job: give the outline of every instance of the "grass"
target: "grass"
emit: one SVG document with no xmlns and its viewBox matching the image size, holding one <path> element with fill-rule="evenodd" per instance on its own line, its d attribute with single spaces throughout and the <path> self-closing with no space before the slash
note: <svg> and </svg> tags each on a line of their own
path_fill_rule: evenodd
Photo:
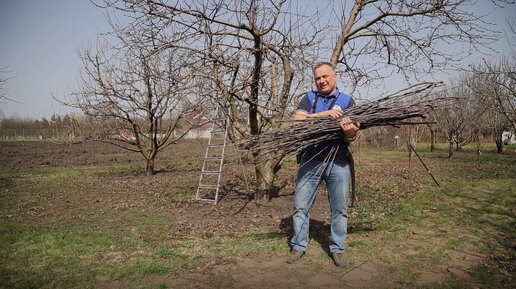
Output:
<svg viewBox="0 0 516 289">
<path fill-rule="evenodd" d="M 59 226 L 40 228 L 30 226 L 26 227 L 12 219 L 0 221 L 1 244 L 0 255 L 5 262 L 0 268 L 2 288 L 93 288 L 97 279 L 128 280 L 136 280 L 144 277 L 191 270 L 203 265 L 223 263 L 250 254 L 259 254 L 268 253 L 286 254 L 287 250 L 284 241 L 284 236 L 263 231 L 250 231 L 247 235 L 236 237 L 230 234 L 216 235 L 208 235 L 203 238 L 194 238 L 183 240 L 172 240 L 165 238 L 146 236 L 152 228 L 162 234 L 170 230 L 156 218 L 146 218 L 136 215 L 132 220 L 132 228 L 121 222 L 119 229 L 109 228 L 83 228 L 76 226 L 65 228 Z M 158 243 L 162 244 L 154 247 Z"/>
<path fill-rule="evenodd" d="M 24 227 L 12 221 L 2 220 L 1 229 L 2 256 L 5 263 L 2 267 L 2 282 L 5 288 L 44 288 L 51 284 L 56 287 L 70 285 L 78 285 L 86 283 L 94 276 L 102 273 L 102 267 L 95 266 L 105 249 L 115 242 L 113 236 L 105 232 L 93 231 L 76 228 L 67 230 L 55 228 L 43 230 L 32 226 Z M 62 276 L 57 281 L 55 275 Z"/>
<path fill-rule="evenodd" d="M 152 185 L 153 179 L 144 184 L 145 192 L 135 195 L 130 204 L 123 204 L 121 196 L 127 192 L 120 188 L 127 180 L 116 176 L 138 172 L 134 166 L 114 166 L 99 168 L 52 168 L 0 173 L 0 271 L 0 288 L 95 288 L 101 280 L 138 280 L 146 277 L 188 272 L 208 265 L 229 263 L 250 256 L 274 256 L 282 259 L 288 252 L 288 236 L 262 228 L 252 228 L 239 235 L 227 230 L 176 237 L 177 225 L 157 203 L 141 206 L 138 198 L 150 198 L 168 184 Z M 353 266 L 367 261 L 403 281 L 398 288 L 475 288 L 472 284 L 458 278 L 445 269 L 457 266 L 457 252 L 473 252 L 487 257 L 463 270 L 483 288 L 500 288 L 515 282 L 514 277 L 503 270 L 503 264 L 510 264 L 515 258 L 512 241 L 516 234 L 513 209 L 516 205 L 516 185 L 513 158 L 491 155 L 483 156 L 481 164 L 486 172 L 478 173 L 474 154 L 463 154 L 451 160 L 424 152 L 423 157 L 432 164 L 442 165 L 439 175 L 446 177 L 441 188 L 435 187 L 424 173 L 414 174 L 413 181 L 426 184 L 422 191 L 402 195 L 399 201 L 388 201 L 381 193 L 393 187 L 392 176 L 387 174 L 368 186 L 369 192 L 363 196 L 370 200 L 351 210 L 356 214 L 351 217 L 352 230 L 347 244 L 349 261 Z M 362 163 L 372 162 L 380 156 L 395 160 L 406 157 L 405 153 L 394 151 L 364 153 Z M 446 275 L 446 280 L 427 284 L 417 283 L 426 268 Z M 313 270 L 324 270 L 327 259 L 325 255 L 308 260 L 306 264 Z M 106 210 L 103 204 L 108 193 L 114 209 Z M 58 212 L 53 211 L 55 201 L 68 203 Z M 181 165 L 174 170 L 190 169 L 189 165 Z M 167 284 L 161 284 L 151 288 L 167 288 Z M 115 187 L 106 182 L 112 177 Z"/>
<path fill-rule="evenodd" d="M 459 279 L 439 266 L 453 266 L 458 251 L 475 252 L 488 256 L 472 268 L 465 269 L 477 284 L 483 284 L 481 288 L 505 288 L 507 284 L 514 284 L 514 277 L 500 263 L 511 263 L 516 258 L 511 242 L 516 234 L 513 209 L 516 204 L 516 170 L 513 157 L 487 154 L 481 156 L 480 167 L 477 155 L 466 153 L 457 154 L 452 160 L 427 152 L 420 153 L 431 169 L 435 167 L 434 175 L 441 180 L 441 188 L 437 188 L 430 182 L 426 182 L 427 188 L 417 194 L 405 194 L 399 202 L 393 202 L 379 196 L 394 185 L 387 171 L 383 176 L 386 181 L 377 180 L 359 188 L 359 195 L 370 202 L 353 209 L 356 215 L 350 219 L 354 226 L 348 244 L 348 253 L 352 263 L 357 264 L 372 259 L 396 268 L 391 274 L 397 274 L 405 283 L 398 288 L 476 288 L 472 284 Z M 418 285 L 416 281 L 420 273 L 417 268 L 434 268 L 438 272 L 445 272 L 446 281 Z M 400 163 L 399 157 L 406 158 L 405 152 L 377 152 L 363 156 L 362 164 L 373 163 L 378 156 Z M 428 177 L 423 174 L 414 172 L 418 183 L 423 183 Z M 418 163 L 412 167 L 417 171 Z"/>
<path fill-rule="evenodd" d="M 495 144 L 491 143 L 482 143 L 479 149 L 483 152 L 495 152 L 497 148 Z M 415 148 L 419 151 L 430 151 L 430 143 L 418 143 Z M 464 152 L 477 152 L 477 144 L 471 143 L 462 148 Z M 436 149 L 440 151 L 448 151 L 449 147 L 449 143 L 436 143 Z M 512 152 L 516 151 L 516 144 L 503 145 L 504 151 Z M 456 148 L 453 145 L 453 151 L 455 152 Z"/>
<path fill-rule="evenodd" d="M 2 283 L 8 288 L 64 288 L 63 286 L 70 288 L 83 288 L 84 283 L 92 287 L 96 278 L 112 278 L 116 280 L 146 276 L 191 269 L 195 268 L 198 264 L 197 260 L 189 256 L 188 243 L 182 244 L 173 244 L 171 248 L 163 246 L 153 249 L 153 242 L 145 239 L 141 232 L 147 225 L 141 223 L 131 228 L 130 232 L 124 232 L 126 228 L 115 230 L 111 228 L 83 228 L 76 226 L 66 228 L 56 227 L 47 228 L 25 227 L 16 222 L 3 220 L 0 224 L 1 242 L 3 246 L 1 255 L 6 262 L 2 268 Z M 164 231 L 163 226 L 160 231 Z"/>
<path fill-rule="evenodd" d="M 492 255 L 494 259 L 505 258 L 512 261 L 516 257 L 511 245 L 506 240 L 514 237 L 516 233 L 514 225 L 514 215 L 512 211 L 516 204 L 515 179 L 499 179 L 497 180 L 481 180 L 475 183 L 458 182 L 441 189 L 431 189 L 420 194 L 407 196 L 403 202 L 390 207 L 385 218 L 377 224 L 376 230 L 381 232 L 381 238 L 375 241 L 368 241 L 379 246 L 369 246 L 368 249 L 377 248 L 378 254 L 383 250 L 390 249 L 393 253 L 396 249 L 396 245 L 400 240 L 413 241 L 416 245 L 408 249 L 412 249 L 416 252 L 406 258 L 406 263 L 398 266 L 400 272 L 414 272 L 414 268 L 423 268 L 433 264 L 446 264 L 450 259 L 450 252 L 458 251 L 479 252 Z M 498 269 L 480 264 L 476 268 L 472 268 L 472 276 L 477 282 L 486 286 L 481 288 L 503 288 L 505 283 L 515 281 Z M 425 285 L 421 288 L 470 288 L 468 287 L 453 287 L 458 284 L 455 280 L 430 287 Z M 395 263 L 397 255 L 392 253 L 383 256 L 383 262 Z"/>
</svg>

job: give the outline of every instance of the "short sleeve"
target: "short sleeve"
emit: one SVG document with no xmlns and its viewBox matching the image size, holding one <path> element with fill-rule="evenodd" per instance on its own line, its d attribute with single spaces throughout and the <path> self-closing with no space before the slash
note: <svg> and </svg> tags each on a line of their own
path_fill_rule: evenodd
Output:
<svg viewBox="0 0 516 289">
<path fill-rule="evenodd" d="M 307 93 L 302 99 L 299 104 L 297 108 L 298 110 L 302 110 L 308 112 L 306 113 L 310 113 L 311 108 L 311 104 Z"/>
<path fill-rule="evenodd" d="M 348 108 L 353 107 L 355 104 L 355 102 L 353 98 L 351 97 L 349 101 L 347 109 Z"/>
</svg>

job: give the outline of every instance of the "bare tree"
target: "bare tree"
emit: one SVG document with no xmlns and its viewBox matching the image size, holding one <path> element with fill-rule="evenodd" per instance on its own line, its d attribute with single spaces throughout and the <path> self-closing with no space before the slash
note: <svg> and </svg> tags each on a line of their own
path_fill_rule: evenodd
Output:
<svg viewBox="0 0 516 289">
<path fill-rule="evenodd" d="M 349 84 L 354 88 L 381 82 L 394 74 L 402 74 L 407 81 L 416 81 L 427 76 L 431 73 L 458 64 L 472 50 L 484 48 L 497 39 L 499 33 L 490 28 L 488 23 L 482 19 L 486 15 L 477 15 L 467 10 L 470 6 L 475 5 L 477 1 L 465 0 L 388 0 L 384 1 L 366 0 L 357 0 L 349 7 L 340 3 L 334 6 L 334 15 L 340 15 L 340 33 L 333 46 L 325 45 L 333 48 L 330 62 L 336 65 L 343 65 L 342 70 L 349 75 Z M 452 156 L 452 143 L 458 149 L 470 140 L 473 134 L 470 126 L 471 106 L 458 107 L 458 111 L 452 110 L 442 111 L 439 120 L 440 127 L 444 132 L 450 144 L 449 156 Z M 459 51 L 451 48 L 456 44 L 469 45 L 470 51 Z M 499 6 L 512 6 L 513 2 L 492 0 L 493 4 Z M 432 138 L 432 148 L 434 148 L 435 131 L 431 130 Z"/>
<path fill-rule="evenodd" d="M 266 1 L 257 1 L 247 7 L 243 5 L 236 15 L 251 15 L 244 22 L 225 25 L 219 29 L 227 30 L 232 27 L 242 27 L 234 34 L 239 36 L 232 40 L 238 43 L 238 52 L 228 59 L 228 53 L 219 54 L 213 59 L 216 64 L 210 75 L 205 75 L 205 79 L 213 82 L 218 90 L 222 92 L 222 99 L 227 105 L 227 111 L 235 129 L 240 136 L 257 135 L 272 129 L 278 129 L 284 122 L 290 118 L 293 100 L 303 92 L 307 90 L 306 82 L 301 81 L 307 76 L 301 70 L 310 71 L 303 63 L 291 63 L 294 57 L 302 54 L 302 48 L 310 45 L 311 38 L 302 45 L 292 27 L 284 27 L 277 25 L 277 21 L 286 21 L 287 16 L 279 14 L 285 1 L 280 1 L 279 6 L 265 7 Z M 255 193 L 255 201 L 268 201 L 274 188 L 274 182 L 276 174 L 281 167 L 282 158 L 269 158 L 265 157 L 257 151 L 253 151 L 257 187 Z M 224 42 L 233 37 L 228 34 L 220 39 L 215 39 L 212 43 L 218 43 L 219 49 L 226 50 Z M 245 117 L 239 117 L 239 112 L 243 110 L 247 112 Z M 227 79 L 227 75 L 232 75 L 231 79 Z M 210 40 L 214 40 L 209 34 Z"/>
<path fill-rule="evenodd" d="M 461 44 L 461 48 L 469 46 L 470 50 L 481 48 L 497 39 L 498 33 L 489 28 L 489 24 L 483 20 L 484 15 L 477 15 L 466 10 L 477 2 L 473 0 L 387 0 L 383 1 L 369 0 L 355 0 L 351 7 L 346 7 L 343 1 L 337 1 L 343 7 L 335 8 L 335 15 L 339 15 L 340 30 L 336 43 L 327 43 L 326 47 L 333 47 L 331 59 L 331 63 L 342 65 L 343 71 L 347 72 L 351 80 L 350 84 L 354 87 L 366 85 L 388 78 L 393 75 L 403 75 L 406 80 L 417 80 L 422 77 L 427 78 L 428 74 L 455 64 L 460 64 L 460 60 L 469 55 L 469 51 L 460 51 L 460 49 L 453 49 L 455 44 Z M 510 5 L 514 4 L 503 1 L 492 0 L 496 5 Z M 335 39 L 333 36 L 326 39 Z"/>
<path fill-rule="evenodd" d="M 512 128 L 512 132 L 516 132 L 516 54 L 513 54 L 511 58 L 504 57 L 495 62 L 495 61 L 490 62 L 486 61 L 482 64 L 477 65 L 473 67 L 474 74 L 469 82 L 470 86 L 479 99 L 487 109 L 493 110 L 506 118 Z"/>
<path fill-rule="evenodd" d="M 469 75 L 463 74 L 456 81 L 451 84 L 451 88 L 441 93 L 446 94 L 450 94 L 459 99 L 458 101 L 454 102 L 448 107 L 443 108 L 434 112 L 433 117 L 440 130 L 449 144 L 448 156 L 453 157 L 453 146 L 458 152 L 464 146 L 473 140 L 482 126 L 485 126 L 485 121 L 483 121 L 484 111 L 477 101 L 472 92 L 466 83 Z"/>
<path fill-rule="evenodd" d="M 305 49 L 314 43 L 314 36 L 310 34 L 303 34 L 302 30 L 311 19 L 305 17 L 297 16 L 290 12 L 294 8 L 286 0 L 276 1 L 195 1 L 170 3 L 165 1 L 147 0 L 145 1 L 107 1 L 108 6 L 132 14 L 133 20 L 125 31 L 130 31 L 132 27 L 143 27 L 148 30 L 157 27 L 162 36 L 156 43 L 159 48 L 164 50 L 179 46 L 183 49 L 188 49 L 197 55 L 190 57 L 190 62 L 198 67 L 196 72 L 198 87 L 202 87 L 204 94 L 216 100 L 228 116 L 238 136 L 256 135 L 269 130 L 278 128 L 291 116 L 293 100 L 309 87 L 306 80 L 306 71 L 311 71 L 305 65 L 310 57 L 303 54 Z M 256 151 L 254 158 L 257 186 L 255 201 L 268 201 L 273 190 L 276 173 L 281 167 L 282 158 L 270 159 L 262 156 Z"/>
<path fill-rule="evenodd" d="M 516 57 L 514 54 L 512 58 L 501 58 L 497 61 L 490 62 L 484 61 L 484 63 L 474 66 L 467 83 L 473 92 L 477 100 L 482 107 L 484 112 L 488 116 L 485 120 L 486 126 L 492 132 L 493 140 L 497 147 L 497 152 L 501 153 L 503 150 L 502 135 L 504 131 L 509 130 L 516 132 Z"/>
<path fill-rule="evenodd" d="M 351 80 L 352 89 L 388 77 L 393 74 L 402 74 L 408 79 L 445 67 L 451 62 L 460 60 L 463 55 L 447 54 L 443 44 L 450 43 L 466 43 L 475 48 L 495 40 L 494 32 L 486 28 L 482 18 L 466 11 L 467 6 L 474 4 L 473 0 L 390 0 L 384 1 L 358 0 L 350 7 L 345 7 L 345 1 L 332 1 L 336 5 L 344 5 L 331 11 L 305 10 L 297 9 L 297 2 L 289 0 L 272 1 L 264 0 L 248 1 L 236 0 L 228 1 L 206 0 L 181 1 L 147 0 L 126 0 L 122 1 L 106 0 L 104 5 L 121 11 L 133 19 L 125 30 L 129 33 L 136 27 L 159 31 L 158 38 L 152 37 L 152 44 L 163 50 L 180 47 L 195 52 L 190 61 L 199 67 L 197 73 L 203 81 L 204 92 L 217 100 L 227 111 L 235 129 L 241 136 L 258 135 L 270 129 L 276 129 L 289 117 L 296 99 L 310 88 L 312 83 L 310 67 L 314 60 L 329 59 L 335 64 L 340 64 Z M 273 187 L 275 174 L 281 166 L 281 159 L 262 159 L 257 151 L 254 158 L 257 183 L 256 200 L 268 200 Z M 241 111 L 246 111 L 247 116 L 242 118 Z"/>
<path fill-rule="evenodd" d="M 492 110 L 491 111 L 487 111 L 486 116 L 486 126 L 491 132 L 492 139 L 496 145 L 496 149 L 497 153 L 503 153 L 503 133 L 509 129 L 510 125 L 506 118 L 502 115 Z"/>
<path fill-rule="evenodd" d="M 183 65 L 183 60 L 189 57 L 176 50 L 158 51 L 142 42 L 132 41 L 122 38 L 123 43 L 108 47 L 107 41 L 98 45 L 96 49 L 86 48 L 81 50 L 80 54 L 84 67 L 81 76 L 80 87 L 71 101 L 66 102 L 67 105 L 77 108 L 86 115 L 90 128 L 88 136 L 93 139 L 110 143 L 125 149 L 141 153 L 147 162 L 146 171 L 147 175 L 155 173 L 154 160 L 161 150 L 183 137 L 188 130 L 189 124 L 184 121 L 184 116 L 194 108 L 190 104 L 194 99 L 188 100 L 189 95 L 185 91 L 189 81 L 193 76 L 188 67 Z"/>
</svg>

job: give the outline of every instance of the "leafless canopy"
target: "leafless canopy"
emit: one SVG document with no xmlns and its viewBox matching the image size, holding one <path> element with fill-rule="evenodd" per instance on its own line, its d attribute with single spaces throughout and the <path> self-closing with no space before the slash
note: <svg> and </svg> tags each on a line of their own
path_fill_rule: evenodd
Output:
<svg viewBox="0 0 516 289">
<path fill-rule="evenodd" d="M 198 86 L 203 88 L 199 92 L 213 97 L 226 109 L 239 135 L 256 134 L 275 126 L 290 115 L 293 99 L 309 88 L 311 75 L 305 73 L 310 71 L 310 63 L 313 59 L 309 52 L 315 49 L 309 47 L 314 44 L 318 30 L 314 26 L 314 20 L 297 12 L 295 3 L 288 1 L 214 1 L 175 1 L 147 0 L 143 1 L 107 1 L 107 5 L 131 15 L 131 24 L 126 27 L 126 31 L 135 30 L 134 27 L 144 27 L 146 31 L 152 29 L 159 31 L 153 41 L 158 49 L 182 48 L 192 52 L 189 59 L 190 65 L 195 66 Z M 305 33 L 306 27 L 310 27 L 310 33 Z M 140 38 L 149 37 L 148 32 Z"/>
<path fill-rule="evenodd" d="M 86 115 L 91 127 L 89 137 L 108 142 L 128 150 L 140 152 L 147 161 L 147 174 L 154 174 L 154 158 L 160 150 L 180 139 L 188 130 L 189 124 L 182 119 L 196 107 L 192 103 L 200 103 L 185 92 L 193 75 L 188 66 L 182 65 L 189 56 L 181 51 L 172 49 L 166 50 L 156 50 L 152 45 L 124 34 L 118 34 L 121 43 L 99 42 L 96 49 L 86 48 L 79 52 L 83 65 L 79 90 L 74 94 L 75 98 L 67 104 L 78 109 Z"/>
<path fill-rule="evenodd" d="M 495 31 L 494 26 L 484 20 L 485 15 L 475 14 L 472 10 L 475 0 L 389 0 L 382 1 L 369 0 L 356 0 L 350 8 L 346 6 L 349 1 L 336 1 L 333 10 L 338 21 L 334 28 L 340 28 L 336 43 L 325 43 L 325 47 L 332 47 L 331 63 L 341 64 L 350 77 L 353 87 L 369 84 L 401 73 L 407 80 L 419 79 L 426 80 L 429 73 L 458 64 L 473 51 L 479 49 L 488 52 L 487 46 L 501 36 Z M 499 5 L 512 5 L 504 1 L 492 1 Z M 329 32 L 331 37 L 335 32 Z"/>
<path fill-rule="evenodd" d="M 130 15 L 131 21 L 125 30 L 129 33 L 137 27 L 158 32 L 153 37 L 153 42 L 158 49 L 165 50 L 176 48 L 190 51 L 189 65 L 196 68 L 194 80 L 198 87 L 197 94 L 209 96 L 216 101 L 231 120 L 236 136 L 258 135 L 265 131 L 279 127 L 283 121 L 289 118 L 295 98 L 308 89 L 307 72 L 311 71 L 308 63 L 312 62 L 307 52 L 315 50 L 309 47 L 314 44 L 317 32 L 312 24 L 309 34 L 304 30 L 315 21 L 299 13 L 294 1 L 283 0 L 279 1 L 260 0 L 256 1 L 219 1 L 215 0 L 197 1 L 174 1 L 146 0 L 144 1 L 107 1 L 106 5 Z M 265 193 L 271 188 L 275 173 L 280 167 L 281 158 L 256 164 L 258 192 Z M 149 37 L 147 32 L 141 39 Z"/>
<path fill-rule="evenodd" d="M 471 88 L 486 109 L 491 109 L 503 116 L 510 124 L 512 131 L 516 133 L 516 54 L 513 54 L 512 57 L 502 57 L 497 61 L 485 62 L 473 67 L 473 75 L 469 82 Z"/>
<path fill-rule="evenodd" d="M 471 90 L 467 87 L 466 82 L 469 76 L 465 74 L 460 76 L 457 80 L 453 81 L 448 89 L 440 93 L 440 97 L 457 97 L 459 100 L 447 106 L 441 107 L 432 113 L 433 119 L 449 144 L 449 158 L 453 153 L 452 151 L 454 144 L 458 150 L 470 142 L 478 131 L 483 123 L 483 114 L 479 107 Z"/>
<path fill-rule="evenodd" d="M 7 97 L 8 94 L 7 89 L 7 85 L 9 81 L 9 80 L 13 78 L 13 76 L 9 76 L 10 71 L 9 71 L 8 67 L 3 67 L 1 68 L 0 69 L 0 102 L 3 100 L 7 100 L 12 101 L 11 99 Z"/>
</svg>

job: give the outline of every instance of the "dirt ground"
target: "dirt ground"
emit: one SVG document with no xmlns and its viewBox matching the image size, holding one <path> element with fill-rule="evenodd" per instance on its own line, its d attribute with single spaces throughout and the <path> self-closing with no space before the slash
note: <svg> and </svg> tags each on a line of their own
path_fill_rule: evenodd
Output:
<svg viewBox="0 0 516 289">
<path fill-rule="evenodd" d="M 120 164 L 128 164 L 135 163 L 140 164 L 144 163 L 142 156 L 139 153 L 123 150 L 115 146 L 99 142 L 87 142 L 74 144 L 62 143 L 47 141 L 23 141 L 3 142 L 0 142 L 0 170 L 17 170 L 52 167 L 104 166 Z M 199 157 L 203 156 L 205 148 L 205 143 L 201 141 L 188 141 L 176 146 L 170 147 L 159 155 L 159 162 L 165 163 L 173 161 L 176 155 L 186 156 L 186 160 L 199 161 Z"/>
<path fill-rule="evenodd" d="M 171 202 L 171 196 L 153 192 L 153 187 L 171 186 L 171 178 L 176 191 L 195 191 L 206 143 L 199 141 L 186 141 L 179 145 L 170 147 L 159 156 L 158 167 L 162 168 L 158 174 L 149 177 L 123 174 L 108 177 L 98 182 L 146 188 L 146 193 L 135 192 L 133 196 L 118 196 L 116 191 L 112 191 L 109 198 L 98 195 L 96 200 L 87 200 L 106 203 L 106 210 L 119 209 L 129 206 L 165 206 L 174 220 L 180 225 L 177 234 L 197 234 L 229 229 L 236 234 L 247 231 L 251 227 L 267 227 L 279 233 L 290 234 L 294 179 L 292 172 L 283 170 L 278 182 L 282 187 L 272 201 L 266 204 L 257 204 L 251 201 L 252 193 L 246 190 L 241 166 L 230 166 L 224 173 L 225 179 L 222 190 L 223 199 L 216 205 L 199 203 L 188 200 Z M 328 257 L 328 262 L 316 270 L 303 262 L 289 266 L 285 264 L 285 258 L 267 255 L 255 255 L 236 262 L 200 268 L 194 271 L 147 278 L 136 282 L 141 285 L 158 286 L 165 284 L 171 288 L 365 288 L 390 288 L 400 286 L 399 281 L 387 279 L 388 267 L 372 260 L 343 269 L 336 268 Z M 47 142 L 28 141 L 24 142 L 0 142 L 0 170 L 7 171 L 52 167 L 95 167 L 144 163 L 140 155 L 121 150 L 115 147 L 97 142 L 69 145 Z M 317 220 L 311 230 L 322 234 L 329 231 L 329 210 L 324 190 L 321 192 L 313 210 L 312 219 Z M 464 272 L 486 259 L 484 255 L 467 252 L 455 252 L 457 265 L 452 273 L 460 278 L 471 278 Z M 418 183 L 407 181 L 394 166 L 391 170 L 383 171 L 382 174 L 398 174 L 391 201 L 398 199 L 406 191 L 418 191 Z M 430 269 L 422 273 L 418 282 L 424 284 L 446 280 L 449 269 L 442 267 L 439 274 Z M 73 200 L 66 207 L 40 208 L 32 213 L 34 218 L 73 208 L 86 200 Z M 126 281 L 108 281 L 99 283 L 98 288 L 134 288 Z M 306 257 L 327 254 L 321 246 L 312 246 Z M 363 179 L 368 178 L 367 167 L 358 176 Z M 351 238 L 355 224 L 351 219 L 349 229 Z M 174 159 L 178 155 L 182 156 L 180 167 Z M 252 176 L 252 168 L 248 165 L 246 171 Z M 126 203 L 131 198 L 131 204 Z"/>
<path fill-rule="evenodd" d="M 159 172 L 152 176 L 146 176 L 140 172 L 127 172 L 100 176 L 98 181 L 99 191 L 110 192 L 109 199 L 105 194 L 99 195 L 100 201 L 117 210 L 125 207 L 164 206 L 174 208 L 172 217 L 185 227 L 179 229 L 192 234 L 203 232 L 213 232 L 229 228 L 234 232 L 245 231 L 252 227 L 266 227 L 275 229 L 282 233 L 289 233 L 296 170 L 282 169 L 276 179 L 278 194 L 267 204 L 258 204 L 252 201 L 253 193 L 251 186 L 254 172 L 251 164 L 246 163 L 246 159 L 233 150 L 227 151 L 226 158 L 231 163 L 224 166 L 223 178 L 220 191 L 221 199 L 217 205 L 194 202 L 189 198 L 178 202 L 172 195 L 196 191 L 207 142 L 198 140 L 186 140 L 177 145 L 169 147 L 159 154 L 156 163 Z M 138 165 L 140 169 L 146 164 L 139 153 L 129 152 L 108 144 L 97 142 L 73 144 L 33 141 L 19 141 L 17 142 L 0 142 L 0 171 L 11 171 L 42 168 L 93 167 L 110 167 L 118 165 Z M 384 199 L 395 202 L 406 192 L 413 192 L 421 189 L 418 183 L 409 181 L 401 173 L 396 163 L 392 167 L 380 169 L 383 176 L 389 175 L 397 180 L 390 190 L 390 195 L 384 195 Z M 329 223 L 329 209 L 326 191 L 320 190 L 312 212 L 312 219 L 321 220 L 324 225 Z M 374 184 L 377 173 L 370 171 L 379 169 L 376 163 L 371 163 L 357 171 L 357 178 L 364 183 Z M 135 195 L 127 195 L 127 189 L 120 191 L 115 188 L 123 186 L 129 188 Z M 165 195 L 161 192 L 163 187 L 169 188 L 169 194 Z M 374 199 L 368 199 L 363 202 L 374 202 Z M 84 200 L 77 200 L 77 206 Z M 237 218 L 230 218 L 226 216 L 240 216 Z M 355 156 L 357 164 L 361 160 Z M 351 232 L 354 224 L 350 224 Z"/>
</svg>

